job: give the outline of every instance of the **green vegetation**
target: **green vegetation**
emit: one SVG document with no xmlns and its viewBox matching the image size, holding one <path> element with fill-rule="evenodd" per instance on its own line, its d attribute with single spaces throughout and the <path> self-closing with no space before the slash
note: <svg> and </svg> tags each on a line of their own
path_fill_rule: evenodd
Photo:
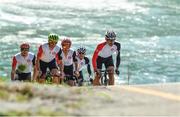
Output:
<svg viewBox="0 0 180 117">
<path fill-rule="evenodd" d="M 102 90 L 97 91 L 92 87 L 71 87 L 62 85 L 44 84 L 33 83 L 11 82 L 5 82 L 1 81 L 0 84 L 0 99 L 4 106 L 3 107 L 3 112 L 0 108 L 0 115 L 11 116 L 28 116 L 37 115 L 50 116 L 54 116 L 81 115 L 83 114 L 82 111 L 85 111 L 87 107 L 92 106 L 94 100 L 101 102 L 99 103 L 112 102 L 112 100 L 110 96 L 105 92 L 101 91 Z"/>
<path fill-rule="evenodd" d="M 0 82 L 8 81 L 9 79 L 10 78 L 0 76 Z"/>
<path fill-rule="evenodd" d="M 4 100 L 8 99 L 9 95 L 9 94 L 10 93 L 5 90 L 1 90 L 0 88 L 0 99 Z"/>
</svg>

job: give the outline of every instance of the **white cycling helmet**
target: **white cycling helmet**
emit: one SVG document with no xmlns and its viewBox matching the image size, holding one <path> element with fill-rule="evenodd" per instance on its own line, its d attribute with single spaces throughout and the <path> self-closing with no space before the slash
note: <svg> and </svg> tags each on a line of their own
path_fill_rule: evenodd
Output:
<svg viewBox="0 0 180 117">
<path fill-rule="evenodd" d="M 114 31 L 107 31 L 105 35 L 105 37 L 111 40 L 116 40 L 116 35 Z"/>
<path fill-rule="evenodd" d="M 80 46 L 77 50 L 78 54 L 82 53 L 85 54 L 86 52 L 86 48 L 82 46 Z"/>
</svg>

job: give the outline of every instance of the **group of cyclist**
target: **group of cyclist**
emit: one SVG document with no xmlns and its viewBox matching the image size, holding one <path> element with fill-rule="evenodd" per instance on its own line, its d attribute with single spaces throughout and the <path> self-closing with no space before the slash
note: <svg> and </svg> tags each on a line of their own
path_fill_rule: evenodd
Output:
<svg viewBox="0 0 180 117">
<path fill-rule="evenodd" d="M 68 85 L 73 86 L 75 86 L 77 81 L 81 87 L 82 83 L 83 84 L 84 79 L 82 69 L 83 71 L 84 66 L 86 66 L 88 74 L 89 74 L 89 81 L 90 81 L 96 86 L 101 85 L 99 81 L 100 80 L 102 65 L 104 64 L 109 76 L 109 85 L 114 85 L 114 72 L 119 75 L 120 56 L 120 52 L 121 46 L 119 42 L 115 41 L 116 39 L 116 35 L 114 31 L 107 31 L 105 35 L 105 41 L 97 45 L 92 58 L 92 63 L 95 74 L 95 78 L 93 80 L 92 77 L 92 73 L 91 68 L 90 61 L 88 57 L 86 57 L 86 48 L 83 46 L 78 47 L 76 51 L 75 51 L 71 48 L 72 44 L 72 41 L 68 38 L 64 38 L 61 42 L 61 46 L 57 44 L 59 40 L 59 36 L 56 34 L 49 34 L 48 37 L 48 42 L 41 45 L 39 47 L 37 54 L 37 56 L 31 52 L 29 52 L 30 46 L 28 43 L 24 43 L 20 45 L 20 52 L 16 54 L 13 58 L 12 63 L 11 80 L 30 81 L 36 81 L 40 83 L 45 83 L 47 74 L 47 70 L 48 68 L 52 77 L 52 83 L 59 84 L 60 84 L 65 81 Z M 115 52 L 117 53 L 116 60 L 116 64 L 114 68 L 114 66 L 112 54 Z M 33 68 L 33 75 L 31 73 Z M 34 78 L 31 78 L 31 74 L 33 77 Z"/>
</svg>

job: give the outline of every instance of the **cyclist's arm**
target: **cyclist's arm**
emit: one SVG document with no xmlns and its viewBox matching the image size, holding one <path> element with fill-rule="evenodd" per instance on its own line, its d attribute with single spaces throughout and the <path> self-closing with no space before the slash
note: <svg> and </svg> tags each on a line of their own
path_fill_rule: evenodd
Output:
<svg viewBox="0 0 180 117">
<path fill-rule="evenodd" d="M 76 56 L 76 52 L 74 50 L 73 57 L 73 61 L 75 64 L 75 71 L 78 71 L 78 62 Z"/>
<path fill-rule="evenodd" d="M 92 73 L 91 71 L 91 68 L 89 60 L 87 57 L 83 58 L 85 59 L 85 64 L 87 64 L 87 70 L 90 77 Z"/>
<path fill-rule="evenodd" d="M 38 74 L 37 73 L 36 66 L 35 62 L 36 64 L 36 56 L 34 54 L 34 57 L 32 61 L 33 65 L 33 81 L 37 81 L 36 80 Z"/>
<path fill-rule="evenodd" d="M 120 43 L 116 43 L 117 49 L 116 64 L 116 69 L 118 69 L 120 65 L 121 61 L 120 53 L 121 47 Z"/>
<path fill-rule="evenodd" d="M 64 65 L 62 61 L 60 62 L 62 63 L 58 64 L 60 72 L 63 73 L 64 69 Z"/>
<path fill-rule="evenodd" d="M 99 53 L 103 48 L 105 46 L 106 42 L 102 42 L 104 43 L 100 43 L 96 48 L 93 55 L 92 59 L 92 63 L 94 71 L 96 71 L 97 67 L 96 61 Z"/>
<path fill-rule="evenodd" d="M 60 72 L 63 73 L 64 69 L 64 63 L 63 65 L 62 57 L 60 57 L 60 59 L 59 57 L 57 61 Z"/>
<path fill-rule="evenodd" d="M 39 62 L 41 57 L 43 53 L 42 45 L 41 45 L 38 50 L 36 62 L 36 70 L 37 70 L 41 69 L 38 67 L 40 67 L 40 63 Z"/>
<path fill-rule="evenodd" d="M 42 45 L 41 44 L 38 50 L 37 57 L 37 59 L 40 59 L 43 53 Z"/>
<path fill-rule="evenodd" d="M 16 70 L 15 72 L 16 69 L 17 61 L 14 55 L 12 62 L 12 66 L 11 75 L 11 80 L 14 80 L 15 78 L 15 74 Z"/>
<path fill-rule="evenodd" d="M 64 70 L 64 65 L 62 61 L 62 55 L 61 57 L 62 51 L 61 49 L 60 49 L 56 56 L 56 60 L 60 71 L 62 74 Z"/>
</svg>

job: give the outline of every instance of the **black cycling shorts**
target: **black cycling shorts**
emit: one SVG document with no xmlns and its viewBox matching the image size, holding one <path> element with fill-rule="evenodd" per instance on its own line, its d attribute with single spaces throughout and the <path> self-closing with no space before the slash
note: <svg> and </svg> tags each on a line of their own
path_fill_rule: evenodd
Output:
<svg viewBox="0 0 180 117">
<path fill-rule="evenodd" d="M 58 69 L 56 63 L 55 59 L 52 60 L 52 61 L 48 63 L 40 60 L 40 69 L 42 73 L 42 74 L 46 74 L 47 70 L 48 67 L 50 71 L 53 69 Z"/>
<path fill-rule="evenodd" d="M 112 56 L 111 56 L 107 58 L 105 58 L 98 56 L 97 59 L 96 64 L 97 62 L 97 69 L 102 69 L 102 65 L 104 64 L 106 69 L 110 66 L 114 66 L 113 60 Z"/>
<path fill-rule="evenodd" d="M 31 81 L 31 73 L 19 73 L 17 74 L 18 76 L 17 80 L 22 81 Z"/>
<path fill-rule="evenodd" d="M 64 70 L 65 78 L 67 75 L 68 79 L 69 80 L 74 80 L 73 75 L 73 65 L 69 65 L 71 66 L 64 66 Z"/>
</svg>

